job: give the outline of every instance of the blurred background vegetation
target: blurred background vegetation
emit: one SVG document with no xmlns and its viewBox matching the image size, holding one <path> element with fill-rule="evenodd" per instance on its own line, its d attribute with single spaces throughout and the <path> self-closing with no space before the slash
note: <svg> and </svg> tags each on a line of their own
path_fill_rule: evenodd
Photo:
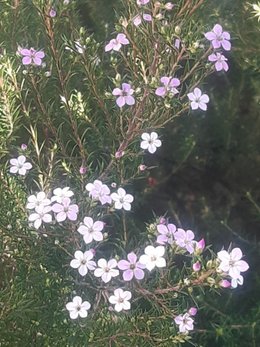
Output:
<svg viewBox="0 0 260 347">
<path fill-rule="evenodd" d="M 215 73 L 205 81 L 205 89 L 211 100 L 208 112 L 182 116 L 164 129 L 161 134 L 165 144 L 155 157 L 145 157 L 145 165 L 159 166 L 149 171 L 145 180 L 136 182 L 136 192 L 140 184 L 147 191 L 134 212 L 142 222 L 152 220 L 153 214 L 162 215 L 167 211 L 180 224 L 195 231 L 217 250 L 224 245 L 226 249 L 231 242 L 242 249 L 250 266 L 250 270 L 246 273 L 244 286 L 234 291 L 227 291 L 219 298 L 209 295 L 195 298 L 203 306 L 198 315 L 197 341 L 202 346 L 231 347 L 258 347 L 260 343 L 260 273 L 259 269 L 260 251 L 260 119 L 259 115 L 260 97 L 260 24 L 252 14 L 252 6 L 244 0 L 231 1 L 227 0 L 209 0 L 201 15 L 209 29 L 218 22 L 231 33 L 233 48 L 229 56 L 230 69 L 227 74 Z M 65 279 L 62 275 L 63 260 L 58 251 L 44 259 L 49 259 L 47 264 L 37 262 L 38 258 L 54 249 L 47 241 L 43 243 L 26 237 L 26 222 L 23 222 L 24 210 L 21 202 L 24 198 L 23 185 L 9 177 L 5 177 L 5 185 L 0 185 L 0 196 L 7 204 L 1 205 L 0 218 L 0 229 L 20 230 L 16 237 L 5 230 L 0 250 L 3 255 L 6 248 L 15 256 L 5 260 L 5 268 L 0 267 L 0 286 L 3 285 L 0 300 L 0 346 L 60 346 L 57 342 L 57 336 L 66 335 L 71 346 L 83 346 L 83 342 L 78 341 L 74 329 L 61 320 L 65 317 L 59 308 L 64 305 L 60 301 L 63 295 L 73 290 L 71 282 L 60 284 Z M 109 33 L 114 29 L 115 12 L 120 13 L 120 0 L 79 0 L 78 7 L 82 25 L 95 35 L 97 41 L 106 41 Z M 20 195 L 15 197 L 13 192 L 20 190 Z M 60 264 L 61 273 L 57 273 L 57 264 Z M 11 296 L 15 287 L 16 300 Z M 60 294 L 60 288 L 64 288 L 64 292 Z M 45 310 L 50 305 L 52 310 Z M 16 271 L 16 277 L 11 276 Z"/>
</svg>

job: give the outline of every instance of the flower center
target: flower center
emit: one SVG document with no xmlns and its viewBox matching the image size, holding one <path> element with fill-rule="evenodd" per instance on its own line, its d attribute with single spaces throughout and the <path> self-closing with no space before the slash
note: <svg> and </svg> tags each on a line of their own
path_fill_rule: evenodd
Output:
<svg viewBox="0 0 260 347">
<path fill-rule="evenodd" d="M 124 301 L 124 299 L 120 298 L 118 300 L 119 303 L 123 303 Z"/>
<path fill-rule="evenodd" d="M 110 268 L 109 267 L 105 267 L 104 270 L 104 271 L 108 273 L 110 270 Z"/>
<path fill-rule="evenodd" d="M 133 269 L 131 270 L 135 269 L 136 265 L 135 267 L 135 264 L 130 264 L 130 269 Z"/>
<path fill-rule="evenodd" d="M 78 311 L 82 310 L 81 309 L 81 306 L 77 306 L 76 309 Z"/>
<path fill-rule="evenodd" d="M 156 261 L 157 259 L 158 258 L 154 255 L 151 257 L 151 261 Z"/>
</svg>

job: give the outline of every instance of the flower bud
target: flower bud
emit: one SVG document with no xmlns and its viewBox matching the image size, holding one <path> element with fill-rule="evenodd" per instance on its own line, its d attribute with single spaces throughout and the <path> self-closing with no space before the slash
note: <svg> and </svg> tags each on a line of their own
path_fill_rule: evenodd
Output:
<svg viewBox="0 0 260 347">
<path fill-rule="evenodd" d="M 197 263 L 194 263 L 192 267 L 195 272 L 196 272 L 200 271 L 201 267 L 201 265 L 199 261 L 195 262 Z"/>
<path fill-rule="evenodd" d="M 196 315 L 198 310 L 196 309 L 198 308 L 192 307 L 188 310 L 189 315 L 194 316 Z"/>
<path fill-rule="evenodd" d="M 178 35 L 180 35 L 181 31 L 181 27 L 180 26 L 176 26 L 175 29 L 175 33 Z"/>
<path fill-rule="evenodd" d="M 221 280 L 219 283 L 220 286 L 224 288 L 228 288 L 232 285 L 231 284 L 228 280 Z"/>
</svg>

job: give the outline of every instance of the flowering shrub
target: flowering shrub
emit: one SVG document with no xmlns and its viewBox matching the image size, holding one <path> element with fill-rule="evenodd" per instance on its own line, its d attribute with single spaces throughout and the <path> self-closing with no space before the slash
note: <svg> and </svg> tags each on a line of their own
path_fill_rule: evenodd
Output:
<svg viewBox="0 0 260 347">
<path fill-rule="evenodd" d="M 29 26 L 24 24 L 24 32 L 17 36 L 16 47 L 5 45 L 1 59 L 1 73 L 4 78 L 3 97 L 9 100 L 10 109 L 3 111 L 14 112 L 13 118 L 21 125 L 25 123 L 23 135 L 27 140 L 27 147 L 11 149 L 4 174 L 19 184 L 23 195 L 20 201 L 23 227 L 28 238 L 41 244 L 48 240 L 61 250 L 60 259 L 67 272 L 59 275 L 60 302 L 56 313 L 71 329 L 83 335 L 77 339 L 95 345 L 118 343 L 129 345 L 145 343 L 156 346 L 180 345 L 190 341 L 197 325 L 196 318 L 200 311 L 192 292 L 219 291 L 244 284 L 242 275 L 249 267 L 238 247 L 223 250 L 206 247 L 204 239 L 199 240 L 193 231 L 183 229 L 174 216 L 156 217 L 141 227 L 135 220 L 136 198 L 133 183 L 146 170 L 142 159 L 147 155 L 154 155 L 167 140 L 161 136 L 161 129 L 176 118 L 186 114 L 192 117 L 207 110 L 210 99 L 203 84 L 206 77 L 216 71 L 228 72 L 227 58 L 221 53 L 231 50 L 230 35 L 217 23 L 210 32 L 199 23 L 192 33 L 189 28 L 196 21 L 196 14 L 204 1 L 173 4 L 151 0 L 128 0 L 123 14 L 109 36 L 109 43 L 99 43 L 78 24 L 73 2 L 61 2 L 54 8 L 51 1 L 34 0 L 31 11 L 35 17 L 32 26 L 40 25 L 43 30 L 39 35 L 28 34 Z M 18 5 L 18 14 L 29 9 L 22 4 Z M 96 328 L 101 319 L 104 335 Z M 159 333 L 162 326 L 167 330 L 167 335 Z M 68 321 L 68 317 L 77 321 L 77 326 Z M 48 272 L 60 271 L 42 266 Z M 88 332 L 81 332 L 81 323 Z M 41 49 L 28 48 L 32 45 Z"/>
</svg>

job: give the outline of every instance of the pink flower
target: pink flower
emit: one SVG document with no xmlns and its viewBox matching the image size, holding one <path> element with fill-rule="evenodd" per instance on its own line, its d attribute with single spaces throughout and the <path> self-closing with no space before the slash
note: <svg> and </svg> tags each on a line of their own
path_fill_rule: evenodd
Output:
<svg viewBox="0 0 260 347">
<path fill-rule="evenodd" d="M 191 254 L 194 252 L 194 233 L 190 230 L 188 230 L 186 231 L 180 228 L 178 228 L 174 235 L 176 243 L 179 247 L 184 248 Z"/>
<path fill-rule="evenodd" d="M 192 267 L 195 272 L 196 272 L 200 271 L 201 267 L 201 265 L 199 261 L 195 262 L 197 263 L 194 263 Z"/>
<path fill-rule="evenodd" d="M 23 56 L 22 63 L 25 65 L 33 64 L 39 66 L 42 64 L 42 60 L 45 56 L 45 53 L 42 51 L 37 51 L 33 48 L 29 48 L 31 49 L 23 49 L 19 50 L 19 53 Z"/>
<path fill-rule="evenodd" d="M 129 261 L 124 260 L 120 260 L 118 263 L 118 267 L 119 269 L 124 271 L 123 273 L 123 277 L 125 281 L 131 281 L 133 278 L 134 277 L 139 280 L 143 279 L 144 277 L 144 271 L 141 269 L 144 269 L 146 267 L 138 261 L 137 262 L 137 257 L 135 253 L 132 252 L 128 254 L 127 257 Z"/>
<path fill-rule="evenodd" d="M 192 110 L 195 110 L 199 108 L 206 112 L 207 109 L 207 105 L 205 105 L 209 102 L 209 98 L 207 94 L 202 94 L 201 90 L 199 88 L 195 88 L 193 92 L 187 94 L 188 97 L 191 102 L 191 106 Z"/>
<path fill-rule="evenodd" d="M 101 231 L 102 231 L 104 227 L 104 223 L 100 221 L 96 221 L 95 223 L 91 217 L 86 217 L 84 218 L 84 222 L 82 225 L 81 224 L 77 230 L 79 233 L 83 235 L 84 241 L 87 244 L 91 243 L 94 240 L 98 242 L 103 240 L 103 235 Z"/>
<path fill-rule="evenodd" d="M 72 221 L 76 221 L 77 219 L 77 215 L 79 211 L 78 205 L 74 204 L 70 204 L 71 202 L 70 198 L 66 197 L 62 199 L 62 203 L 55 203 L 52 207 L 52 211 L 56 213 L 57 213 L 56 218 L 56 219 L 58 222 L 62 222 L 66 220 L 67 218 Z"/>
<path fill-rule="evenodd" d="M 234 248 L 229 254 L 227 251 L 223 250 L 217 253 L 217 256 L 220 261 L 219 269 L 226 273 L 228 273 L 229 276 L 234 279 L 238 279 L 240 275 L 240 272 L 244 272 L 248 270 L 249 266 L 245 261 L 241 260 L 242 256 L 243 256 L 241 251 L 240 248 Z"/>
<path fill-rule="evenodd" d="M 169 2 L 165 4 L 164 7 L 166 10 L 172 10 L 175 5 L 173 3 Z"/>
<path fill-rule="evenodd" d="M 24 152 L 27 148 L 27 145 L 25 144 L 21 144 L 21 148 Z"/>
<path fill-rule="evenodd" d="M 195 316 L 196 315 L 198 310 L 197 309 L 196 307 L 192 307 L 188 310 L 188 314 L 191 316 Z"/>
<path fill-rule="evenodd" d="M 111 197 L 114 202 L 114 205 L 115 209 L 123 209 L 127 211 L 130 211 L 131 209 L 131 203 L 132 203 L 134 199 L 132 195 L 131 194 L 127 194 L 125 190 L 123 188 L 119 188 L 117 191 L 117 193 L 113 193 L 112 192 Z"/>
<path fill-rule="evenodd" d="M 105 47 L 105 52 L 107 52 L 113 50 L 115 51 L 119 51 L 122 46 L 122 45 L 126 45 L 129 44 L 129 40 L 127 39 L 125 34 L 121 33 L 119 33 L 115 39 L 110 40 L 110 41 Z"/>
<path fill-rule="evenodd" d="M 174 320 L 177 325 L 179 325 L 179 332 L 182 333 L 188 333 L 190 331 L 194 329 L 194 325 L 193 327 L 194 320 L 192 319 L 188 313 L 183 314 L 185 315 L 178 315 Z"/>
<path fill-rule="evenodd" d="M 149 3 L 150 0 L 138 0 L 136 1 L 137 5 L 141 6 L 146 4 Z"/>
<path fill-rule="evenodd" d="M 18 159 L 14 158 L 10 160 L 10 164 L 12 165 L 10 168 L 10 173 L 14 173 L 14 174 L 18 173 L 18 174 L 23 176 L 27 174 L 25 173 L 30 170 L 32 167 L 31 163 L 27 162 L 26 161 L 26 157 L 23 155 L 22 155 L 17 158 Z"/>
<path fill-rule="evenodd" d="M 100 201 L 102 205 L 107 203 L 111 204 L 112 200 L 110 196 L 110 190 L 107 185 L 103 184 L 100 180 L 95 180 L 93 184 L 92 183 L 88 183 L 85 188 L 89 191 L 89 196 L 92 197 L 92 198 Z"/>
<path fill-rule="evenodd" d="M 167 243 L 170 244 L 172 244 L 174 240 L 174 234 L 177 229 L 175 225 L 173 224 L 168 224 L 167 226 L 163 224 L 159 224 L 158 226 L 157 224 L 157 231 L 158 231 L 160 235 L 157 236 L 157 243 L 164 245 Z"/>
<path fill-rule="evenodd" d="M 224 288 L 228 288 L 232 285 L 231 284 L 228 280 L 221 280 L 219 283 L 220 286 Z"/>
<path fill-rule="evenodd" d="M 155 94 L 159 96 L 164 97 L 166 96 L 166 94 L 170 93 L 174 95 L 180 92 L 174 87 L 178 87 L 180 84 L 180 80 L 177 78 L 163 76 L 160 80 L 163 85 L 163 87 L 158 87 L 155 92 Z"/>
<path fill-rule="evenodd" d="M 81 166 L 79 170 L 79 173 L 82 175 L 86 174 L 87 170 L 87 167 L 83 166 Z"/>
<path fill-rule="evenodd" d="M 224 50 L 229 51 L 231 48 L 231 43 L 229 42 L 230 38 L 230 34 L 227 32 L 223 32 L 222 26 L 218 24 L 216 24 L 213 29 L 212 31 L 206 33 L 205 36 L 207 39 L 211 41 L 213 48 L 215 48 L 216 49 L 221 47 L 222 46 Z"/>
<path fill-rule="evenodd" d="M 52 216 L 49 212 L 52 210 L 50 206 L 47 206 L 41 205 L 37 207 L 36 207 L 34 213 L 30 214 L 28 219 L 30 222 L 34 222 L 34 226 L 37 230 L 42 224 L 42 222 L 46 223 L 50 223 L 52 220 Z"/>
<path fill-rule="evenodd" d="M 57 14 L 55 9 L 53 8 L 52 7 L 49 13 L 49 16 L 53 18 L 54 16 L 55 18 Z"/>
<path fill-rule="evenodd" d="M 111 277 L 115 277 L 119 275 L 119 271 L 116 269 L 115 269 L 117 266 L 117 261 L 114 259 L 109 260 L 108 262 L 103 258 L 102 258 L 98 260 L 98 268 L 95 269 L 94 274 L 97 277 L 101 277 L 104 282 L 107 283 L 113 278 Z"/>
<path fill-rule="evenodd" d="M 124 83 L 122 85 L 122 89 L 118 88 L 115 88 L 112 93 L 114 96 L 118 96 L 116 102 L 119 107 L 123 107 L 125 104 L 130 105 L 130 106 L 135 104 L 135 100 L 133 96 L 132 95 L 134 92 L 134 90 L 132 89 L 130 84 Z"/>
<path fill-rule="evenodd" d="M 211 54 L 208 58 L 209 61 L 214 62 L 215 62 L 215 65 L 216 71 L 222 71 L 220 70 L 228 71 L 229 67 L 227 63 L 225 62 L 228 60 L 225 56 L 218 52 Z"/>
</svg>

